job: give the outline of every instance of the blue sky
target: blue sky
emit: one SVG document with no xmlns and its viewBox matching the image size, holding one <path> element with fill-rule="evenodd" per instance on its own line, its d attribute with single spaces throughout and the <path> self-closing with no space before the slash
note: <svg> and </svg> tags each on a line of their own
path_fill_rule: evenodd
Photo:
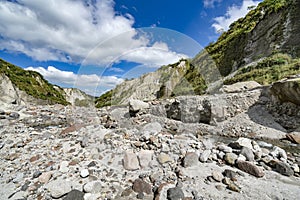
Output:
<svg viewBox="0 0 300 200">
<path fill-rule="evenodd" d="M 65 87 L 77 87 L 93 95 L 98 95 L 120 83 L 126 78 L 132 78 L 154 70 L 163 65 L 173 63 L 182 58 L 195 56 L 207 44 L 216 40 L 222 31 L 226 31 L 231 23 L 246 14 L 249 6 L 256 5 L 262 1 L 250 0 L 191 0 L 185 1 L 163 0 L 58 0 L 43 1 L 39 0 L 12 0 L 8 1 L 0 0 L 0 58 L 4 59 L 25 69 L 39 71 L 49 82 Z"/>
</svg>

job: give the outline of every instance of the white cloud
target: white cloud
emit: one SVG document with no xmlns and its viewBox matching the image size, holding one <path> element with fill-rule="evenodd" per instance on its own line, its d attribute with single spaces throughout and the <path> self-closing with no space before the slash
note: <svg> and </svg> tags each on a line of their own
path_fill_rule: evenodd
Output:
<svg viewBox="0 0 300 200">
<path fill-rule="evenodd" d="M 23 53 L 39 61 L 46 61 L 51 60 L 67 62 L 75 62 L 80 63 L 83 59 L 88 58 L 85 63 L 90 63 L 102 65 L 108 64 L 117 57 L 134 49 L 140 48 L 141 51 L 144 50 L 144 54 L 139 54 L 140 57 L 132 57 L 133 61 L 150 61 L 150 56 L 146 59 L 143 58 L 152 46 L 149 39 L 144 35 L 140 35 L 137 30 L 133 27 L 134 19 L 130 14 L 120 15 L 114 9 L 114 0 L 102 0 L 98 1 L 90 0 L 58 0 L 49 0 L 46 2 L 39 0 L 18 0 L 16 1 L 0 1 L 0 50 L 3 50 Z M 172 54 L 175 52 L 169 52 L 165 51 L 161 54 Z M 88 53 L 93 49 L 92 53 Z"/>
<path fill-rule="evenodd" d="M 49 81 L 54 84 L 61 85 L 67 87 L 75 87 L 80 89 L 92 95 L 97 96 L 106 91 L 109 89 L 113 88 L 118 84 L 120 84 L 123 80 L 124 79 L 113 76 L 99 76 L 95 74 L 88 75 L 84 74 L 74 74 L 73 72 L 60 70 L 52 66 L 48 66 L 48 68 L 46 69 L 42 67 L 29 67 L 25 69 L 39 72 L 41 74 Z"/>
<path fill-rule="evenodd" d="M 242 17 L 243 17 L 249 12 L 248 7 L 252 6 L 256 6 L 262 1 L 244 0 L 241 6 L 238 6 L 234 5 L 228 8 L 226 14 L 223 16 L 219 16 L 221 17 L 214 18 L 215 23 L 211 26 L 215 29 L 216 32 L 224 31 L 227 31 L 231 23 L 232 23 Z"/>
<path fill-rule="evenodd" d="M 223 1 L 221 0 L 205 0 L 203 1 L 204 7 L 209 8 L 213 8 L 215 3 L 219 3 Z"/>
</svg>

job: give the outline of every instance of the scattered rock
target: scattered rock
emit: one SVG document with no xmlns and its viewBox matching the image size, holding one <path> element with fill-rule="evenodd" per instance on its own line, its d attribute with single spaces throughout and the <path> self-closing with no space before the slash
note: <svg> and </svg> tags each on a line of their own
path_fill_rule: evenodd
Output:
<svg viewBox="0 0 300 200">
<path fill-rule="evenodd" d="M 83 178 L 85 178 L 89 176 L 89 172 L 88 169 L 83 169 L 82 171 L 81 169 L 80 176 Z"/>
<path fill-rule="evenodd" d="M 294 172 L 292 168 L 287 164 L 283 162 L 275 162 L 275 170 L 279 173 L 286 176 L 290 176 L 294 175 Z"/>
<path fill-rule="evenodd" d="M 284 149 L 280 148 L 281 147 L 274 146 L 272 152 L 269 153 L 275 158 L 280 158 L 278 159 L 283 158 L 285 160 L 287 160 L 287 155 Z"/>
<path fill-rule="evenodd" d="M 224 177 L 223 177 L 222 173 L 221 173 L 217 171 L 213 171 L 212 174 L 213 179 L 218 182 L 221 182 Z"/>
<path fill-rule="evenodd" d="M 66 196 L 63 200 L 84 200 L 84 193 L 78 190 L 71 190 Z"/>
<path fill-rule="evenodd" d="M 67 161 L 63 161 L 60 163 L 60 167 L 59 171 L 63 173 L 67 173 L 69 170 L 68 165 L 69 167 L 69 162 Z"/>
<path fill-rule="evenodd" d="M 261 168 L 258 167 L 252 163 L 248 161 L 238 161 L 237 164 L 238 168 L 243 171 L 257 177 L 263 177 L 264 175 L 264 173 Z"/>
<path fill-rule="evenodd" d="M 202 162 L 206 162 L 208 159 L 211 153 L 211 150 L 204 150 L 204 152 L 200 154 L 199 160 Z"/>
<path fill-rule="evenodd" d="M 192 152 L 190 152 L 186 153 L 186 154 L 183 161 L 183 166 L 185 167 L 189 167 L 194 166 L 198 164 L 198 155 L 196 153 Z"/>
<path fill-rule="evenodd" d="M 218 145 L 217 149 L 225 153 L 231 153 L 232 152 L 232 148 L 223 144 L 224 145 Z"/>
<path fill-rule="evenodd" d="M 158 155 L 157 158 L 157 159 L 160 164 L 170 163 L 168 162 L 174 162 L 174 161 L 169 155 L 165 153 L 162 153 Z"/>
<path fill-rule="evenodd" d="M 136 193 L 140 193 L 151 194 L 152 192 L 152 186 L 150 184 L 139 178 L 135 180 L 133 184 L 133 191 L 138 192 Z"/>
<path fill-rule="evenodd" d="M 247 147 L 242 147 L 241 153 L 240 154 L 244 156 L 245 156 L 246 160 L 249 161 L 254 161 L 254 155 L 252 150 Z"/>
<path fill-rule="evenodd" d="M 229 169 L 225 169 L 223 173 L 224 176 L 232 180 L 232 181 L 236 181 L 237 179 L 238 174 L 235 172 Z"/>
<path fill-rule="evenodd" d="M 241 189 L 237 184 L 232 181 L 230 181 L 227 187 L 229 188 L 227 189 L 229 189 L 236 192 L 240 192 L 241 190 Z"/>
<path fill-rule="evenodd" d="M 130 151 L 126 151 L 124 156 L 123 163 L 125 169 L 128 170 L 137 170 L 141 167 L 139 167 L 139 162 L 138 158 L 136 154 Z"/>
<path fill-rule="evenodd" d="M 177 187 L 173 188 L 171 188 L 167 190 L 167 199 L 170 200 L 183 200 L 184 198 L 184 194 L 181 188 Z"/>
<path fill-rule="evenodd" d="M 46 186 L 50 193 L 53 198 L 59 198 L 70 192 L 72 189 L 72 183 L 69 181 L 61 179 L 58 179 L 48 183 Z"/>
<path fill-rule="evenodd" d="M 229 165 L 234 165 L 238 157 L 236 154 L 232 153 L 226 153 L 224 159 Z"/>
<path fill-rule="evenodd" d="M 42 173 L 38 178 L 38 181 L 42 183 L 48 183 L 48 182 L 52 176 L 52 172 L 46 172 Z"/>
<path fill-rule="evenodd" d="M 138 157 L 139 163 L 141 168 L 146 168 L 150 165 L 149 164 L 152 160 L 152 159 L 154 152 L 151 150 L 142 150 L 138 153 Z"/>
<path fill-rule="evenodd" d="M 241 137 L 237 140 L 238 141 L 232 142 L 227 146 L 229 146 L 235 149 L 241 149 L 243 147 L 247 147 L 252 150 L 253 150 L 252 143 L 252 141 L 250 139 Z"/>
<path fill-rule="evenodd" d="M 300 144 L 300 132 L 292 132 L 294 133 L 290 133 L 285 136 L 291 141 L 297 144 Z"/>
<path fill-rule="evenodd" d="M 135 116 L 138 112 L 149 108 L 149 104 L 139 100 L 130 100 L 129 103 L 129 112 L 131 116 Z"/>
<path fill-rule="evenodd" d="M 94 181 L 86 183 L 83 187 L 84 192 L 88 193 L 97 194 L 95 193 L 100 193 L 102 188 L 102 186 L 101 182 L 97 181 Z"/>
</svg>

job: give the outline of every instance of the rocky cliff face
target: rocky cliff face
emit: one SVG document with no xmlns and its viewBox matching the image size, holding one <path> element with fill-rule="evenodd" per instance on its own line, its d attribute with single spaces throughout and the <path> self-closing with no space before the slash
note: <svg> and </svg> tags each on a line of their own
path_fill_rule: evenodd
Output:
<svg viewBox="0 0 300 200">
<path fill-rule="evenodd" d="M 63 89 L 64 93 L 63 94 L 67 101 L 72 105 L 77 106 L 90 107 L 94 107 L 94 97 L 91 96 L 78 89 L 74 88 L 65 88 Z"/>
<path fill-rule="evenodd" d="M 300 2 L 297 0 L 265 0 L 255 9 L 249 12 L 245 18 L 242 18 L 230 25 L 230 30 L 222 34 L 216 43 L 209 45 L 206 49 L 215 61 L 222 75 L 225 76 L 246 64 L 253 62 L 259 58 L 268 56 L 275 52 L 287 53 L 295 57 L 300 57 L 300 39 L 299 35 L 300 31 L 300 27 L 299 23 L 300 19 Z"/>
</svg>

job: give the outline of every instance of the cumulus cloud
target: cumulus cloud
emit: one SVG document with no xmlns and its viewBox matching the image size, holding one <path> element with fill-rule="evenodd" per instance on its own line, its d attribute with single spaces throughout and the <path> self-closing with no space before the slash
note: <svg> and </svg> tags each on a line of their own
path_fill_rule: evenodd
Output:
<svg viewBox="0 0 300 200">
<path fill-rule="evenodd" d="M 223 1 L 221 0 L 205 0 L 203 1 L 204 7 L 209 8 L 213 8 L 215 3 L 219 3 Z"/>
<path fill-rule="evenodd" d="M 228 8 L 226 14 L 223 16 L 219 16 L 221 17 L 214 18 L 215 23 L 213 23 L 212 27 L 214 28 L 216 32 L 228 31 L 230 24 L 242 17 L 244 17 L 249 11 L 248 7 L 256 6 L 262 1 L 244 0 L 241 6 L 234 5 Z"/>
<path fill-rule="evenodd" d="M 24 53 L 36 60 L 43 61 L 53 60 L 58 61 L 79 63 L 86 58 L 85 62 L 101 65 L 108 64 L 117 57 L 125 53 L 138 48 L 146 52 L 139 55 L 143 57 L 152 46 L 148 37 L 140 33 L 133 27 L 134 19 L 130 14 L 120 15 L 114 9 L 114 0 L 102 0 L 98 1 L 90 0 L 58 0 L 50 0 L 46 2 L 38 0 L 17 0 L 15 1 L 0 1 L 0 50 Z M 131 57 L 136 61 L 151 60 L 138 57 Z M 162 54 L 169 54 L 170 52 L 163 51 Z M 89 52 L 93 49 L 92 53 Z"/>
<path fill-rule="evenodd" d="M 95 96 L 99 96 L 102 93 L 114 87 L 124 81 L 122 80 L 124 79 L 113 76 L 99 76 L 95 74 L 85 75 L 87 74 L 76 74 L 72 72 L 68 71 L 63 71 L 56 68 L 52 66 L 48 66 L 48 68 L 46 69 L 42 67 L 29 67 L 25 69 L 38 72 L 44 76 L 47 80 L 54 84 L 61 85 L 67 87 L 75 87 L 80 89 L 90 94 Z"/>
</svg>

